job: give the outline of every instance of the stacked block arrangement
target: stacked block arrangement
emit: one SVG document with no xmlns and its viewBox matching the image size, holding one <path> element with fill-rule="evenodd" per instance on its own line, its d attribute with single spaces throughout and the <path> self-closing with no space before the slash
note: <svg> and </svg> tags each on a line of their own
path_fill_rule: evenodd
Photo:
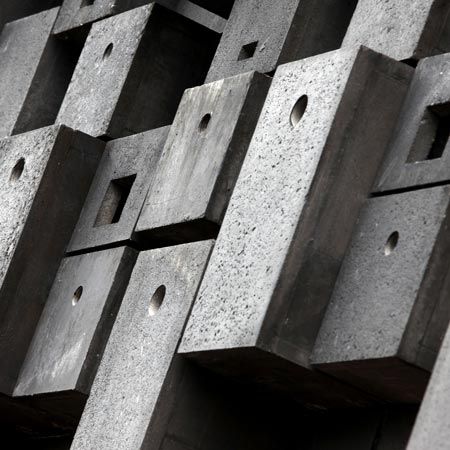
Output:
<svg viewBox="0 0 450 450">
<path fill-rule="evenodd" d="M 445 0 L 149 0 L 0 0 L 0 357 L 0 428 L 3 448 L 63 450 L 450 450 L 449 385 L 450 329 L 450 3 Z"/>
</svg>

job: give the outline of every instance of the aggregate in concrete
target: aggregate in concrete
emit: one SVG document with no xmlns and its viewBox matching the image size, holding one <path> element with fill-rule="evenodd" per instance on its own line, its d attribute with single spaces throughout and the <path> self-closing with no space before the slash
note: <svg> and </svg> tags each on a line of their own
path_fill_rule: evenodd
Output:
<svg viewBox="0 0 450 450">
<path fill-rule="evenodd" d="M 94 23 L 88 36 L 56 121 L 97 137 L 117 138 L 168 125 L 172 122 L 180 99 L 185 89 L 202 83 L 209 66 L 215 46 L 215 33 L 187 19 L 156 4 L 149 4 Z"/>
<path fill-rule="evenodd" d="M 450 3 L 446 0 L 397 0 L 393 1 L 379 0 L 359 0 L 347 32 L 343 42 L 343 46 L 352 46 L 358 44 L 367 46 L 379 52 L 398 60 L 418 60 L 427 56 L 450 51 Z"/>
<path fill-rule="evenodd" d="M 243 373 L 246 358 L 258 367 L 272 357 L 290 361 L 294 367 L 309 367 L 309 356 L 359 211 L 369 192 L 392 130 L 391 125 L 398 113 L 409 83 L 412 69 L 363 47 L 332 52 L 281 66 L 276 73 L 235 188 L 179 350 L 207 364 L 217 365 L 223 359 L 222 370 Z M 236 364 L 227 367 L 227 359 L 240 355 Z M 275 382 L 278 374 L 266 378 Z M 322 394 L 336 394 L 322 389 Z M 260 379 L 265 377 L 260 369 Z"/>
<path fill-rule="evenodd" d="M 448 255 L 450 250 L 449 225 L 450 187 L 437 187 L 371 199 L 361 213 L 352 241 L 338 277 L 335 288 L 317 339 L 311 361 L 313 365 L 330 374 L 392 401 L 414 402 L 420 400 L 441 343 L 450 318 L 450 308 L 448 301 L 450 286 Z"/>
<path fill-rule="evenodd" d="M 10 394 L 15 382 L 55 275 L 77 220 L 104 147 L 102 142 L 63 126 L 53 126 L 0 140 L 0 164 L 2 168 L 0 179 L 1 192 L 0 199 L 0 355 L 2 362 L 0 373 L 0 392 Z"/>
<path fill-rule="evenodd" d="M 214 241 L 203 241 L 195 243 L 141 252 L 136 263 L 132 276 L 107 345 L 71 449 L 140 449 L 165 379 L 171 367 L 171 362 L 211 250 Z"/>
<path fill-rule="evenodd" d="M 105 346 L 123 297 L 138 253 L 126 246 L 112 249 L 65 258 L 60 266 L 25 359 L 14 392 L 14 396 L 28 396 L 40 394 L 58 394 L 67 392 L 73 395 L 88 395 Z"/>
<path fill-rule="evenodd" d="M 275 70 L 278 65 L 333 50 L 340 47 L 356 4 L 356 0 L 322 0 L 318 2 L 314 0 L 285 0 L 281 2 L 275 2 L 271 0 L 236 0 L 207 77 L 208 82 L 218 80 L 253 70 L 263 73 L 269 73 Z"/>
<path fill-rule="evenodd" d="M 271 78 L 254 72 L 250 72 L 188 90 L 184 93 L 157 169 L 153 179 L 136 229 L 146 240 L 162 238 L 175 242 L 183 242 L 197 238 L 214 230 L 222 219 L 250 142 L 270 85 Z"/>
<path fill-rule="evenodd" d="M 418 65 L 404 104 L 394 134 L 374 188 L 376 192 L 395 190 L 430 184 L 450 181 L 450 146 L 449 142 L 450 124 L 450 53 L 421 60 Z"/>
<path fill-rule="evenodd" d="M 68 252 L 76 252 L 97 247 L 134 241 L 134 230 L 151 182 L 155 177 L 156 168 L 169 130 L 169 126 L 158 129 L 111 141 L 107 143 L 93 182 L 68 248 Z"/>
<path fill-rule="evenodd" d="M 57 34 L 65 33 L 79 29 L 79 28 L 88 26 L 94 22 L 119 13 L 151 3 L 147 0 L 64 0 L 61 7 L 53 32 Z M 221 34 L 225 26 L 225 20 L 202 6 L 200 2 L 193 2 L 186 0 L 156 0 L 157 3 L 182 15 L 185 17 Z"/>
</svg>

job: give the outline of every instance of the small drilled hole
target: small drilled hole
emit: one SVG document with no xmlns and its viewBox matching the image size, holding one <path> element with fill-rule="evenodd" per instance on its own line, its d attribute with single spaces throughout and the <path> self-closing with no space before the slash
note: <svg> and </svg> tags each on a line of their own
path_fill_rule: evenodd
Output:
<svg viewBox="0 0 450 450">
<path fill-rule="evenodd" d="M 72 299 L 72 305 L 75 306 L 79 301 L 83 293 L 83 287 L 81 286 L 79 286 L 74 293 Z"/>
<path fill-rule="evenodd" d="M 25 160 L 24 158 L 20 158 L 16 163 L 13 169 L 12 170 L 10 177 L 10 181 L 14 182 L 18 180 L 21 176 L 23 172 L 25 165 Z"/>
<path fill-rule="evenodd" d="M 204 115 L 199 124 L 199 131 L 202 132 L 206 130 L 208 126 L 211 119 L 211 113 L 210 115 L 209 113 Z"/>
<path fill-rule="evenodd" d="M 82 0 L 81 4 L 81 8 L 93 5 L 95 2 L 95 0 Z"/>
<path fill-rule="evenodd" d="M 103 60 L 107 59 L 111 54 L 113 49 L 113 43 L 110 43 L 106 48 L 103 55 Z"/>
<path fill-rule="evenodd" d="M 290 119 L 291 125 L 294 127 L 299 123 L 303 116 L 306 110 L 308 103 L 308 98 L 305 94 L 298 99 L 293 108 L 291 112 Z"/>
<path fill-rule="evenodd" d="M 238 56 L 238 61 L 249 59 L 253 57 L 256 51 L 258 45 L 258 41 L 256 41 L 242 46 L 240 52 Z"/>
<path fill-rule="evenodd" d="M 389 237 L 385 245 L 384 252 L 386 256 L 390 255 L 395 249 L 397 246 L 399 238 L 399 233 L 395 230 Z"/>
<path fill-rule="evenodd" d="M 148 314 L 150 317 L 155 315 L 158 311 L 161 306 L 163 301 L 166 294 L 166 288 L 163 284 L 157 288 L 150 301 L 148 309 Z"/>
</svg>

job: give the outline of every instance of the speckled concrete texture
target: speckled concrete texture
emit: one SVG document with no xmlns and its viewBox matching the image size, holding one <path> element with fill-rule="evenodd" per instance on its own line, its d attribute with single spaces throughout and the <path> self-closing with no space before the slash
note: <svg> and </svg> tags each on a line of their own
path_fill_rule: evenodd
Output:
<svg viewBox="0 0 450 450">
<path fill-rule="evenodd" d="M 357 44 L 366 45 L 374 50 L 398 60 L 417 59 L 439 53 L 444 53 L 450 51 L 450 3 L 446 0 L 359 0 L 354 14 L 343 42 L 343 46 L 351 46 Z"/>
<path fill-rule="evenodd" d="M 165 379 L 170 370 L 171 362 L 211 250 L 214 241 L 205 241 L 196 243 L 142 252 L 139 256 L 96 377 L 92 390 L 71 448 L 108 450 L 112 448 L 124 450 L 140 449 L 149 425 Z"/>
</svg>

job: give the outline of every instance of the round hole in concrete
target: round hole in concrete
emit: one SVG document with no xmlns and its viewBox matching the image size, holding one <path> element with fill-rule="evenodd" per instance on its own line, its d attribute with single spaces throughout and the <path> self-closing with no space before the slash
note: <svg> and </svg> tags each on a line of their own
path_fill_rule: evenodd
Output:
<svg viewBox="0 0 450 450">
<path fill-rule="evenodd" d="M 111 54 L 114 46 L 113 47 L 113 43 L 110 43 L 106 48 L 103 55 L 103 60 L 107 59 Z"/>
<path fill-rule="evenodd" d="M 302 95 L 297 101 L 294 106 L 291 112 L 290 117 L 290 121 L 292 126 L 294 127 L 299 123 L 303 116 L 306 110 L 308 103 L 308 98 L 306 95 Z"/>
<path fill-rule="evenodd" d="M 24 158 L 20 158 L 16 163 L 12 170 L 10 177 L 10 181 L 14 182 L 18 180 L 21 176 L 23 172 L 25 165 L 25 160 Z"/>
<path fill-rule="evenodd" d="M 79 286 L 74 293 L 72 299 L 72 305 L 75 306 L 79 301 L 83 293 L 83 287 L 81 286 Z"/>
<path fill-rule="evenodd" d="M 208 113 L 203 116 L 199 124 L 199 131 L 202 132 L 206 130 L 212 117 L 210 113 Z"/>
<path fill-rule="evenodd" d="M 399 233 L 395 230 L 389 237 L 385 245 L 384 252 L 386 256 L 390 255 L 395 249 L 397 246 L 399 238 Z"/>
<path fill-rule="evenodd" d="M 164 285 L 160 285 L 156 290 L 151 298 L 148 310 L 148 314 L 150 317 L 155 315 L 158 311 L 162 304 L 165 296 L 166 294 L 166 288 Z"/>
</svg>

